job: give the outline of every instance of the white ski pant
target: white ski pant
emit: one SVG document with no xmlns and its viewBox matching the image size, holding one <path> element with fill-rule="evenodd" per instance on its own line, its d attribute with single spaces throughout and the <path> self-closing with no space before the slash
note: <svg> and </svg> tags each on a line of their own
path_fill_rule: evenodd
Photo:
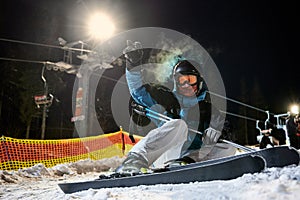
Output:
<svg viewBox="0 0 300 200">
<path fill-rule="evenodd" d="M 162 126 L 158 128 L 152 130 L 131 149 L 130 152 L 134 152 L 139 154 L 143 156 L 148 162 L 149 167 L 152 163 L 155 167 L 162 167 L 165 162 L 175 159 L 179 158 L 181 155 L 181 150 L 184 143 L 187 139 L 188 129 L 187 125 L 184 120 L 179 119 L 175 119 L 167 122 Z M 203 146 L 200 150 L 192 151 L 188 154 L 184 154 L 198 162 L 202 160 L 205 160 L 233 155 L 235 154 L 235 149 L 230 145 L 225 144 L 221 143 L 214 144 L 216 145 Z"/>
</svg>

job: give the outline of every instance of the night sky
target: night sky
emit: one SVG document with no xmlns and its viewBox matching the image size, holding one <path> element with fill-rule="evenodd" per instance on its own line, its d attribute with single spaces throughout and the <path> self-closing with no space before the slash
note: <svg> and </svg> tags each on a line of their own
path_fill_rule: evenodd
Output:
<svg viewBox="0 0 300 200">
<path fill-rule="evenodd" d="M 62 37 L 69 41 L 79 40 L 86 37 L 84 29 L 86 18 L 91 12 L 99 9 L 104 11 L 114 19 L 119 32 L 140 27 L 160 27 L 172 29 L 191 36 L 208 51 L 219 69 L 222 75 L 228 97 L 240 100 L 242 92 L 250 94 L 254 88 L 260 92 L 265 102 L 261 109 L 267 109 L 274 113 L 286 113 L 289 104 L 300 101 L 300 86 L 296 80 L 299 76 L 297 68 L 299 36 L 296 3 L 291 3 L 287 1 L 275 2 L 270 0 L 264 1 L 253 0 L 249 1 L 231 0 L 226 1 L 214 0 L 205 1 L 199 0 L 186 1 L 180 0 L 117 0 L 113 1 L 77 0 L 2 0 L 0 6 L 0 38 L 25 41 L 50 45 L 58 45 L 57 38 Z M 46 50 L 42 47 L 30 47 L 32 51 L 46 52 L 42 54 L 28 53 L 23 45 L 0 41 L 0 57 L 19 58 L 19 59 L 61 61 L 62 53 L 54 50 Z M 252 101 L 245 100 L 247 104 Z M 0 60 L 0 65 L 5 61 Z"/>
</svg>

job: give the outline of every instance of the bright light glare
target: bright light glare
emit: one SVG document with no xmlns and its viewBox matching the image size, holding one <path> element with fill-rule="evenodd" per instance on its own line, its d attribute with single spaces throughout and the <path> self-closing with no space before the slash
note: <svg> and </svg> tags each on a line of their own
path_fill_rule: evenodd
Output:
<svg viewBox="0 0 300 200">
<path fill-rule="evenodd" d="M 102 13 L 95 13 L 90 19 L 88 25 L 89 33 L 93 38 L 100 39 L 105 39 L 111 37 L 115 30 L 115 27 L 113 23 L 109 17 Z"/>
<path fill-rule="evenodd" d="M 295 114 L 299 114 L 299 106 L 297 105 L 292 105 L 290 109 L 291 113 Z"/>
</svg>

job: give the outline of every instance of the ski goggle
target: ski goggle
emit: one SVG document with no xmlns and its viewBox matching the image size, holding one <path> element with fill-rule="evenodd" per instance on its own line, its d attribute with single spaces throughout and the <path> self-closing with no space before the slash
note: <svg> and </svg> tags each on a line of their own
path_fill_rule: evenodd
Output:
<svg viewBox="0 0 300 200">
<path fill-rule="evenodd" d="M 176 81 L 179 86 L 183 86 L 187 84 L 191 86 L 193 86 L 197 84 L 198 80 L 196 75 L 180 75 L 177 77 L 177 81 Z"/>
</svg>

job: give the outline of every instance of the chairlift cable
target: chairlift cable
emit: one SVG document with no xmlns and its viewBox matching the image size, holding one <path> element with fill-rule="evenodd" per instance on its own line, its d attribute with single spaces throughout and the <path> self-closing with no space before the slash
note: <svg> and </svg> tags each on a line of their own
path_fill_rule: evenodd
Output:
<svg viewBox="0 0 300 200">
<path fill-rule="evenodd" d="M 20 59 L 12 58 L 0 57 L 0 60 L 12 61 L 19 62 L 24 62 L 31 63 L 42 64 L 46 63 L 46 61 L 42 61 L 30 60 Z"/>
<path fill-rule="evenodd" d="M 227 100 L 231 101 L 238 104 L 242 105 L 246 107 L 251 108 L 258 111 L 265 112 L 266 112 L 266 111 L 256 107 L 246 104 L 230 98 L 226 97 L 223 96 L 218 94 L 211 91 L 208 91 L 209 93 L 215 96 L 226 99 Z"/>
<path fill-rule="evenodd" d="M 233 116 L 248 120 L 252 121 L 256 121 L 255 122 L 257 121 L 262 122 L 265 122 L 263 121 L 252 118 L 237 114 L 229 112 L 223 111 L 219 111 L 222 113 L 223 113 Z"/>
<path fill-rule="evenodd" d="M 90 50 L 77 48 L 62 46 L 50 45 L 38 43 L 30 42 L 23 41 L 10 39 L 0 38 L 0 41 L 16 43 L 30 45 L 45 47 L 49 48 L 53 48 L 65 50 L 70 50 L 83 52 L 92 53 L 95 52 Z"/>
<path fill-rule="evenodd" d="M 31 45 L 41 46 L 51 48 L 56 48 L 66 50 L 82 51 L 87 52 L 91 52 L 93 51 L 82 49 L 80 49 L 68 47 L 64 47 L 52 45 L 48 45 L 44 44 L 30 42 L 15 40 L 10 39 L 0 38 L 0 41 L 17 43 Z M 225 97 L 216 93 L 212 92 L 213 91 L 209 91 L 207 92 L 213 95 L 227 100 L 241 105 L 261 112 L 266 112 L 265 110 L 249 105 L 233 99 L 231 98 Z M 45 61 L 40 61 L 30 60 L 20 59 L 10 58 L 0 57 L 0 60 L 14 61 L 19 62 L 25 62 L 41 64 L 45 64 L 47 62 Z M 237 114 L 232 113 L 224 111 L 220 111 L 226 114 L 249 120 L 252 121 L 257 121 L 256 119 L 244 116 Z M 271 113 L 269 113 L 273 115 L 275 114 Z"/>
</svg>

